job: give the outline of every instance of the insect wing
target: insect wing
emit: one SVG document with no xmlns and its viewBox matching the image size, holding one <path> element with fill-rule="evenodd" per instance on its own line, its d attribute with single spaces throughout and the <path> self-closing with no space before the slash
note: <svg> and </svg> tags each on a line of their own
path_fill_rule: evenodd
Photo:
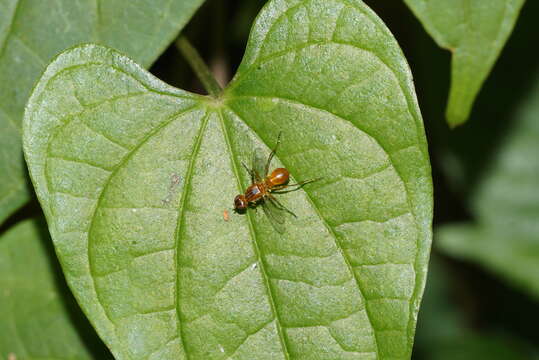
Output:
<svg viewBox="0 0 539 360">
<path fill-rule="evenodd" d="M 263 200 L 261 205 L 266 216 L 274 229 L 279 233 L 283 234 L 285 230 L 284 221 L 285 223 L 284 213 L 282 209 L 278 208 L 270 198 L 267 198 Z"/>
<path fill-rule="evenodd" d="M 255 173 L 255 177 L 257 181 L 262 181 L 267 175 L 265 171 L 266 157 L 265 159 L 263 151 L 259 148 L 256 148 L 252 155 L 252 168 Z"/>
</svg>

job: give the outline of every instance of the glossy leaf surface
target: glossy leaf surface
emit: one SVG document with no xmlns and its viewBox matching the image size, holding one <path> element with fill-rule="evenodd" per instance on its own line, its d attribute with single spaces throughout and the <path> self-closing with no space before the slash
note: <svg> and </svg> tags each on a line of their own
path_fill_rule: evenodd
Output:
<svg viewBox="0 0 539 360">
<path fill-rule="evenodd" d="M 539 121 L 539 77 L 535 75 L 537 80 L 526 98 L 522 99 L 521 107 L 511 122 L 511 126 L 506 132 L 497 146 L 490 167 L 484 172 L 471 197 L 470 206 L 478 216 L 477 222 L 473 224 L 447 225 L 439 231 L 440 245 L 442 249 L 454 255 L 476 261 L 504 277 L 518 286 L 527 290 L 535 296 L 539 296 L 539 278 L 534 275 L 539 273 L 539 196 L 538 190 L 539 185 Z"/>
<path fill-rule="evenodd" d="M 88 316 L 118 359 L 408 359 L 411 353 L 416 317 L 425 281 L 431 234 L 432 190 L 426 142 L 408 66 L 391 33 L 361 1 L 269 1 L 254 25 L 242 65 L 220 100 L 199 96 L 166 86 L 125 57 L 101 46 L 82 46 L 63 53 L 48 68 L 31 97 L 25 116 L 24 143 L 30 171 L 68 281 Z M 261 148 L 267 155 L 282 131 L 282 144 L 272 165 L 288 167 L 294 181 L 323 176 L 323 180 L 278 198 L 299 217 L 287 217 L 285 233 L 277 234 L 262 211 L 249 211 L 243 215 L 231 212 L 233 198 L 250 184 L 241 162 L 249 163 L 254 149 Z"/>
<path fill-rule="evenodd" d="M 15 226 L 0 237 L 0 317 L 2 325 L 0 329 L 0 360 L 22 359 L 30 360 L 45 359 L 108 359 L 106 348 L 99 340 L 75 302 L 62 278 L 44 222 L 27 220 Z"/>
<path fill-rule="evenodd" d="M 21 147 L 21 126 L 24 107 L 33 86 L 47 65 L 57 53 L 76 44 L 92 41 L 114 47 L 129 55 L 145 66 L 149 66 L 168 45 L 187 22 L 203 0 L 167 0 L 149 1 L 139 0 L 75 1 L 71 0 L 43 1 L 1 0 L 0 5 L 0 218 L 0 223 L 29 199 L 31 186 L 28 182 Z"/>
<path fill-rule="evenodd" d="M 451 86 L 446 113 L 448 124 L 453 127 L 463 123 L 468 119 L 475 99 L 481 87 L 491 70 L 503 47 L 511 33 L 525 0 L 451 0 L 404 0 L 439 46 L 452 51 L 451 80 Z"/>
</svg>

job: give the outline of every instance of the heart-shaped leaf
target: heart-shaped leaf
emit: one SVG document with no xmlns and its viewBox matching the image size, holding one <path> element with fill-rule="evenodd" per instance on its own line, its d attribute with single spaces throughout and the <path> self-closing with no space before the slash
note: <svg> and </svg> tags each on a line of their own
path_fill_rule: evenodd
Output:
<svg viewBox="0 0 539 360">
<path fill-rule="evenodd" d="M 460 0 L 456 1 L 438 0 L 404 0 L 439 46 L 452 51 L 451 88 L 446 113 L 448 124 L 453 127 L 465 122 L 469 116 L 474 101 L 483 83 L 487 77 L 513 29 L 521 8 L 526 0 Z"/>
<path fill-rule="evenodd" d="M 105 359 L 110 358 L 105 348 L 78 308 L 61 276 L 47 232 L 44 221 L 33 221 L 27 220 L 15 226 L 0 237 L 0 316 L 2 326 L 0 326 L 0 359 Z"/>
<path fill-rule="evenodd" d="M 391 33 L 361 1 L 319 0 L 285 2 L 270 1 L 259 15 L 237 76 L 219 99 L 195 95 L 166 86 L 126 58 L 109 49 L 93 45 L 79 46 L 60 55 L 47 69 L 31 96 L 25 115 L 24 142 L 29 169 L 71 288 L 99 333 L 119 359 L 250 359 L 409 358 L 418 308 L 424 285 L 431 235 L 432 190 L 426 142 L 409 69 Z M 283 235 L 275 231 L 262 211 L 231 212 L 232 199 L 251 182 L 241 163 L 248 163 L 255 147 L 268 154 L 282 131 L 282 142 L 272 166 L 286 166 L 296 182 L 320 176 L 324 178 L 297 191 L 281 195 L 279 199 L 298 216 L 287 218 Z"/>
<path fill-rule="evenodd" d="M 173 39 L 204 0 L 157 0 L 152 1 L 138 0 L 132 1 L 116 0 L 83 2 L 68 0 L 41 1 L 2 0 L 0 6 L 0 223 L 29 199 L 30 193 L 21 151 L 21 126 L 24 107 L 33 86 L 45 67 L 58 52 L 79 43 L 91 41 L 111 46 L 121 50 L 145 66 L 149 66 Z"/>
</svg>

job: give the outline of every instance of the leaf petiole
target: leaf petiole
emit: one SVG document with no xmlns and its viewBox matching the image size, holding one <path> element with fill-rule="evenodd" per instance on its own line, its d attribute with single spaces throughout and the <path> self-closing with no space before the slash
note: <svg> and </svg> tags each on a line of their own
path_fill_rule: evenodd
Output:
<svg viewBox="0 0 539 360">
<path fill-rule="evenodd" d="M 184 35 L 180 35 L 175 42 L 176 46 L 190 65 L 206 90 L 211 97 L 217 98 L 221 95 L 222 89 L 198 52 Z"/>
</svg>

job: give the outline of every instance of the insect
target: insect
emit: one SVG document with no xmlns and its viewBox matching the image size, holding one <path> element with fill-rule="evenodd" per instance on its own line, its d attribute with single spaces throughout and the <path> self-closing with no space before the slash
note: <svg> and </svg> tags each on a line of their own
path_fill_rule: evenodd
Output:
<svg viewBox="0 0 539 360">
<path fill-rule="evenodd" d="M 297 190 L 309 183 L 319 180 L 320 179 L 313 179 L 300 182 L 293 184 L 289 183 L 290 172 L 285 168 L 276 168 L 269 174 L 269 167 L 280 143 L 281 134 L 279 134 L 275 148 L 273 149 L 265 161 L 262 155 L 262 151 L 258 149 L 253 152 L 252 161 L 252 168 L 247 167 L 243 162 L 242 164 L 249 174 L 251 178 L 251 185 L 247 187 L 245 193 L 237 195 L 234 200 L 234 210 L 237 212 L 243 212 L 249 207 L 254 207 L 260 204 L 273 227 L 280 233 L 284 232 L 284 212 L 288 213 L 295 217 L 297 217 L 293 212 L 285 207 L 273 194 L 281 194 Z"/>
<path fill-rule="evenodd" d="M 227 210 L 224 210 L 223 213 L 223 217 L 224 221 L 229 221 L 230 217 L 229 218 L 229 214 Z"/>
</svg>

